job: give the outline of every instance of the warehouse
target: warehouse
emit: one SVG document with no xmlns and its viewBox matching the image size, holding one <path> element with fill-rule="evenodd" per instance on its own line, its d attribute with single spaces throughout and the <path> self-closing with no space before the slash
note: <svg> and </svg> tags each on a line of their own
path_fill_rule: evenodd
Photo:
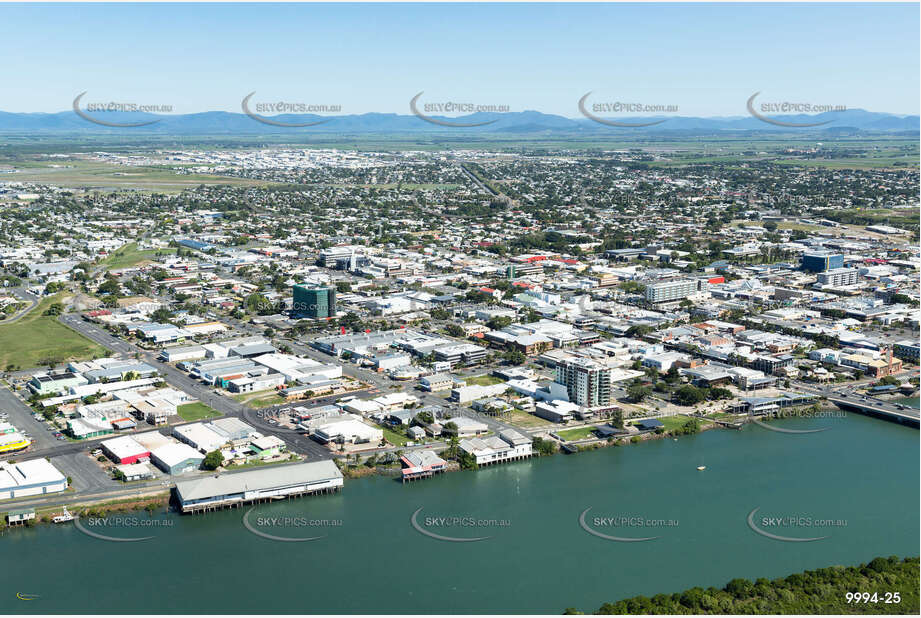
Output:
<svg viewBox="0 0 921 618">
<path fill-rule="evenodd" d="M 106 455 L 116 463 L 121 464 L 134 464 L 140 461 L 147 461 L 150 457 L 150 451 L 129 436 L 123 436 L 103 441 L 100 445 Z"/>
<path fill-rule="evenodd" d="M 15 463 L 5 461 L 0 463 L 0 500 L 28 496 L 39 495 L 63 491 L 67 489 L 67 480 L 47 459 L 35 459 L 27 461 Z"/>
<path fill-rule="evenodd" d="M 207 453 L 219 449 L 229 442 L 227 437 L 217 432 L 209 425 L 200 422 L 179 426 L 173 428 L 172 432 L 173 436 L 186 444 L 203 453 Z"/>
<path fill-rule="evenodd" d="M 179 474 L 191 470 L 197 470 L 205 457 L 193 448 L 185 444 L 177 443 L 171 443 L 155 449 L 151 453 L 151 459 L 154 464 L 166 473 L 173 475 Z"/>
<path fill-rule="evenodd" d="M 175 493 L 183 513 L 195 512 L 288 496 L 337 491 L 343 486 L 343 475 L 332 461 L 323 461 L 305 463 L 213 476 L 176 483 Z"/>
</svg>

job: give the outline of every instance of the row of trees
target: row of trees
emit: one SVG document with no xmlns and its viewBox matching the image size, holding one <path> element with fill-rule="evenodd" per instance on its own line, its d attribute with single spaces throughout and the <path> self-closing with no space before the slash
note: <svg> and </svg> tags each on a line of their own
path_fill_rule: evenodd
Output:
<svg viewBox="0 0 921 618">
<path fill-rule="evenodd" d="M 746 579 L 734 579 L 721 589 L 696 587 L 676 594 L 659 594 L 652 597 L 638 596 L 602 605 L 595 613 L 605 615 L 638 614 L 731 614 L 741 615 L 762 614 L 898 614 L 917 615 L 919 611 L 919 558 L 915 557 L 901 559 L 894 556 L 887 558 L 878 557 L 867 564 L 852 567 L 837 566 L 799 573 L 775 580 L 760 578 L 753 582 Z M 859 592 L 879 593 L 879 603 L 854 602 L 848 603 L 846 594 Z M 886 593 L 899 594 L 899 602 L 893 602 L 894 596 L 889 597 L 890 603 L 885 603 Z M 582 613 L 571 608 L 566 610 L 566 614 Z"/>
</svg>

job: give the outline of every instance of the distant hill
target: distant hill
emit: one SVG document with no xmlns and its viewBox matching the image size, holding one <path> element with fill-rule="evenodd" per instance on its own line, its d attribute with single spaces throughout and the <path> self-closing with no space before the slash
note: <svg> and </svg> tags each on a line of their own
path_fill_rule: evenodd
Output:
<svg viewBox="0 0 921 618">
<path fill-rule="evenodd" d="M 586 118 L 572 118 L 532 111 L 501 113 L 480 113 L 459 117 L 429 116 L 445 123 L 471 124 L 488 123 L 481 126 L 453 127 L 427 122 L 412 114 L 371 113 L 356 115 L 327 116 L 287 114 L 267 117 L 274 121 L 292 124 L 325 121 L 321 124 L 305 127 L 281 127 L 260 122 L 243 113 L 217 111 L 189 114 L 163 115 L 120 112 L 90 114 L 106 122 L 120 124 L 158 121 L 145 126 L 131 127 L 102 126 L 84 119 L 72 111 L 53 113 L 20 113 L 0 112 L 0 133 L 65 133 L 104 134 L 209 135 L 236 134 L 254 135 L 364 133 L 443 133 L 447 132 L 513 134 L 568 134 L 609 135 L 621 133 L 660 133 L 679 132 L 702 133 L 752 131 L 793 132 L 837 131 L 842 132 L 917 132 L 921 123 L 918 115 L 904 116 L 854 109 L 813 115 L 777 115 L 770 118 L 787 123 L 813 123 L 830 121 L 822 126 L 799 128 L 773 125 L 750 116 L 710 117 L 667 116 L 616 118 L 617 122 L 639 124 L 665 119 L 661 124 L 644 127 L 611 127 Z"/>
</svg>

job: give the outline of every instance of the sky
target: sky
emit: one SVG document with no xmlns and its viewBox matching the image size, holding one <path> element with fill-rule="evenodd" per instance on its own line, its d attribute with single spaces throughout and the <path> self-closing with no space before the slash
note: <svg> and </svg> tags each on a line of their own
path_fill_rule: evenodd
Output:
<svg viewBox="0 0 921 618">
<path fill-rule="evenodd" d="M 76 95 L 87 90 L 83 103 L 112 101 L 172 106 L 172 112 L 241 111 L 241 99 L 255 90 L 252 101 L 339 105 L 343 114 L 374 112 L 409 114 L 409 99 L 424 90 L 421 101 L 507 106 L 510 111 L 534 110 L 578 118 L 578 99 L 591 90 L 591 102 L 620 102 L 677 106 L 681 116 L 744 116 L 747 97 L 761 91 L 758 101 L 824 104 L 900 114 L 919 113 L 919 4 L 784 4 L 203 4 L 0 4 L 0 110 L 10 112 L 55 112 L 69 110 Z"/>
</svg>

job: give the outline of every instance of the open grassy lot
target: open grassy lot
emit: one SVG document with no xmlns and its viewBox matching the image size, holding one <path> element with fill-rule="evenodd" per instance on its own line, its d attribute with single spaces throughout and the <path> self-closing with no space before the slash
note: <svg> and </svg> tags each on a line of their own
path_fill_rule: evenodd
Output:
<svg viewBox="0 0 921 618">
<path fill-rule="evenodd" d="M 178 406 L 177 411 L 179 416 L 186 421 L 195 421 L 222 416 L 217 411 L 206 405 L 200 402 L 195 402 Z"/>
<path fill-rule="evenodd" d="M 582 440 L 594 437 L 594 426 L 586 427 L 563 430 L 555 432 L 561 439 L 568 441 Z"/>
<path fill-rule="evenodd" d="M 502 419 L 512 424 L 522 428 L 530 428 L 546 426 L 551 424 L 550 422 L 521 410 L 513 409 L 508 414 L 503 415 Z"/>
<path fill-rule="evenodd" d="M 683 428 L 684 426 L 690 419 L 687 417 L 679 415 L 672 416 L 664 416 L 656 418 L 663 423 L 665 431 L 670 431 Z"/>
<path fill-rule="evenodd" d="M 504 382 L 501 378 L 494 376 L 484 374 L 482 375 L 465 378 L 466 385 L 473 385 L 488 386 Z"/>
<path fill-rule="evenodd" d="M 286 399 L 276 394 L 271 393 L 269 394 L 246 400 L 245 402 L 248 407 L 255 409 L 259 409 L 282 404 L 286 402 Z"/>
<path fill-rule="evenodd" d="M 253 180 L 206 174 L 179 174 L 169 168 L 153 166 L 124 166 L 80 157 L 63 160 L 31 159 L 20 159 L 13 161 L 2 161 L 6 166 L 17 170 L 9 175 L 11 180 L 22 182 L 36 182 L 74 188 L 97 189 L 119 189 L 132 188 L 142 190 L 153 190 L 165 193 L 177 193 L 187 188 L 205 184 L 214 184 L 243 186 L 262 185 L 266 183 Z"/>
<path fill-rule="evenodd" d="M 44 316 L 45 311 L 55 302 L 60 302 L 62 293 L 42 299 L 37 307 L 18 321 L 6 325 L 0 324 L 0 370 L 12 366 L 23 369 L 36 367 L 54 362 L 55 364 L 67 360 L 84 360 L 103 356 L 107 353 L 104 348 L 58 322 L 56 316 Z"/>
<path fill-rule="evenodd" d="M 385 425 L 377 424 L 378 428 L 382 429 L 384 439 L 389 443 L 396 446 L 404 446 L 407 442 L 411 441 L 409 437 L 404 434 L 398 433 Z"/>
<path fill-rule="evenodd" d="M 106 257 L 101 263 L 106 270 L 115 270 L 127 268 L 148 262 L 157 260 L 159 256 L 164 256 L 171 255 L 176 253 L 176 248 L 170 248 L 143 250 L 139 249 L 137 243 L 129 243 Z"/>
</svg>

